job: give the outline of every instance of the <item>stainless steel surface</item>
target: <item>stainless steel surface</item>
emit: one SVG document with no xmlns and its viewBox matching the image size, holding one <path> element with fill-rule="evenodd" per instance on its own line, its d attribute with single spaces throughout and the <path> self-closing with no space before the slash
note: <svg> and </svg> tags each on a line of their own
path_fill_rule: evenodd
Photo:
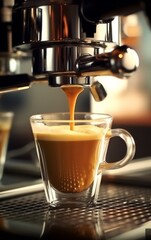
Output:
<svg viewBox="0 0 151 240">
<path fill-rule="evenodd" d="M 147 157 L 145 158 L 135 159 L 130 163 L 119 171 L 117 170 L 113 170 L 115 171 L 109 170 L 105 171 L 103 176 L 105 181 L 108 182 L 124 184 L 138 186 L 146 187 L 150 187 L 151 185 L 151 157 Z"/>
<path fill-rule="evenodd" d="M 0 200 L 9 198 L 14 197 L 20 196 L 32 193 L 36 193 L 39 192 L 44 191 L 44 189 L 43 184 L 41 179 L 37 180 L 30 182 L 18 184 L 15 185 L 15 184 L 11 186 L 12 185 L 5 186 L 7 185 L 1 186 L 0 195 Z"/>
<path fill-rule="evenodd" d="M 41 2 L 27 1 L 15 1 L 15 5 L 13 11 L 13 46 L 18 49 L 25 51 L 30 49 L 32 52 L 33 75 L 36 81 L 42 81 L 44 78 L 48 80 L 50 86 L 60 86 L 66 84 L 77 84 L 88 85 L 92 84 L 92 80 L 91 76 L 93 76 L 91 69 L 83 76 L 80 71 L 80 69 L 76 70 L 77 59 L 81 56 L 91 53 L 93 57 L 97 53 L 110 51 L 120 42 L 120 20 L 116 18 L 115 20 L 109 20 L 99 25 L 99 35 L 97 32 L 97 24 L 91 24 L 84 19 L 80 11 L 81 7 L 79 1 L 45 1 Z M 95 74 L 105 74 L 103 68 L 105 61 L 100 62 L 100 72 Z M 17 35 L 18 30 L 22 34 Z M 116 27 L 116 31 L 112 30 Z M 88 71 L 88 64 L 87 69 Z"/>
<path fill-rule="evenodd" d="M 25 239 L 57 239 L 57 237 L 64 239 L 116 239 L 124 240 L 129 239 L 147 239 L 147 229 L 150 230 L 151 212 L 151 189 L 149 188 L 136 187 L 121 185 L 107 184 L 103 183 L 100 190 L 99 203 L 93 208 L 89 208 L 63 209 L 51 210 L 46 202 L 44 192 L 32 193 L 22 196 L 14 197 L 7 199 L 1 200 L 0 209 L 1 220 L 0 235 L 2 237 L 6 236 L 13 237 L 17 237 L 14 239 L 18 239 L 21 237 L 25 237 Z"/>
<path fill-rule="evenodd" d="M 119 77 L 127 77 L 131 76 L 132 72 L 136 71 L 136 68 L 137 70 L 139 64 L 139 60 L 137 54 L 134 50 L 124 45 L 122 46 L 116 46 L 114 50 L 111 52 L 102 54 L 98 54 L 94 56 L 89 55 L 85 55 L 78 58 L 76 62 L 76 71 L 79 75 L 86 76 L 90 75 L 93 76 L 104 75 L 108 76 L 113 75 Z"/>
<path fill-rule="evenodd" d="M 119 62 L 119 58 L 114 58 L 114 64 L 112 64 L 112 54 L 108 54 L 110 64 L 105 63 L 104 53 L 111 53 L 117 46 L 121 44 L 121 31 L 120 16 L 129 14 L 143 10 L 150 20 L 151 15 L 150 10 L 150 1 L 146 0 L 132 1 L 128 0 L 124 2 L 118 1 L 114 2 L 109 0 L 102 3 L 98 0 L 93 1 L 77 0 L 45 0 L 41 1 L 26 0 L 20 1 L 21 0 L 9 1 L 3 1 L 0 5 L 0 29 L 3 37 L 0 43 L 1 52 L 19 51 L 28 53 L 30 52 L 32 56 L 32 69 L 30 73 L 20 73 L 32 75 L 27 77 L 27 83 L 21 81 L 19 89 L 14 83 L 11 86 L 11 81 L 5 82 L 1 78 L 1 92 L 6 91 L 22 89 L 30 87 L 32 83 L 37 81 L 48 82 L 50 86 L 60 86 L 64 84 L 78 84 L 89 85 L 93 84 L 93 80 L 92 76 L 101 75 L 112 74 L 121 78 L 128 75 L 137 69 L 138 64 L 134 63 L 134 67 L 127 71 L 127 66 L 120 62 L 120 69 L 117 69 Z M 80 65 L 76 68 L 77 59 L 83 59 L 83 55 L 92 56 L 86 60 L 87 62 L 84 72 Z M 10 61 L 8 60 L 7 65 L 5 60 L 5 71 L 2 72 L 6 74 L 12 73 L 10 68 L 7 73 L 8 66 Z M 98 55 L 101 60 L 96 69 L 96 59 Z M 91 61 L 93 57 L 93 65 Z"/>
<path fill-rule="evenodd" d="M 0 186 L 0 238 L 9 237 L 17 240 L 21 238 L 24 239 L 70 239 L 87 239 L 95 240 L 99 239 L 104 240 L 145 240 L 150 239 L 151 227 L 151 177 L 147 185 L 141 184 L 141 179 L 148 181 L 146 177 L 146 171 L 150 169 L 151 158 L 148 158 L 136 160 L 121 170 L 121 174 L 115 170 L 113 171 L 113 178 L 108 181 L 106 178 L 106 174 L 103 175 L 98 202 L 94 207 L 82 207 L 63 209 L 50 209 L 49 205 L 46 201 L 43 185 L 40 178 L 39 171 L 36 170 L 35 174 L 31 173 L 36 169 L 33 164 L 25 165 L 19 167 L 18 161 L 8 164 L 9 169 L 6 173 L 7 175 L 3 186 Z M 120 181 L 122 175 L 126 177 L 134 173 L 132 181 Z M 14 169 L 11 171 L 13 164 L 16 166 L 16 170 Z M 14 178 L 18 175 L 19 178 L 14 181 Z M 119 181 L 113 181 L 116 176 Z M 23 176 L 24 181 L 20 182 Z"/>
<path fill-rule="evenodd" d="M 93 83 L 93 76 L 104 75 L 113 75 L 122 78 L 126 76 L 127 77 L 138 68 L 138 61 L 127 67 L 125 63 L 125 56 L 129 53 L 125 50 L 126 54 L 121 51 L 122 59 L 116 55 L 117 56 L 113 57 L 115 48 L 120 44 L 121 26 L 119 17 L 102 19 L 100 17 L 99 21 L 93 21 L 87 18 L 85 14 L 88 9 L 85 10 L 86 4 L 84 1 L 73 0 L 53 1 L 34 1 L 30 0 L 24 1 L 20 1 L 16 0 L 13 9 L 13 17 L 12 21 L 13 29 L 13 45 L 14 49 L 22 51 L 32 51 L 32 71 L 33 79 L 31 78 L 31 82 L 49 82 L 49 85 L 55 87 L 67 84 L 79 84 L 91 86 Z M 97 100 L 101 99 L 98 94 Z M 99 2 L 95 2 L 96 7 Z M 94 94 L 97 95 L 97 90 Z M 25 84 L 29 86 L 32 84 Z M 18 36 L 18 30 L 20 33 Z M 109 53 L 106 56 L 105 53 Z"/>
<path fill-rule="evenodd" d="M 10 91 L 18 90 L 27 88 L 30 84 L 30 78 L 28 75 L 28 73 L 24 74 L 20 73 L 20 66 L 22 61 L 26 58 L 26 59 L 31 57 L 31 54 L 24 53 L 20 51 L 13 50 L 12 43 L 12 9 L 14 5 L 14 1 L 12 0 L 8 0 L 4 1 L 1 1 L 0 6 L 0 59 L 0 94 L 2 91 L 2 93 Z"/>
<path fill-rule="evenodd" d="M 89 89 L 90 89 L 91 93 L 93 96 L 96 102 L 98 102 L 104 100 L 104 99 L 107 95 L 107 94 L 103 86 L 100 82 L 96 81 L 94 81 L 92 85 L 91 85 Z"/>
</svg>

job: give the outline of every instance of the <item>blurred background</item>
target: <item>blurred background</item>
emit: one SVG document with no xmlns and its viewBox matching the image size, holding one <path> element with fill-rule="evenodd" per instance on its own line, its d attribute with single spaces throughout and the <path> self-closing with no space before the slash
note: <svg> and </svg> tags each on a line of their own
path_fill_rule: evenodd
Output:
<svg viewBox="0 0 151 240">
<path fill-rule="evenodd" d="M 126 17 L 122 17 L 122 44 L 126 44 L 134 48 L 139 55 L 140 65 L 137 71 L 127 80 L 123 80 L 113 77 L 96 77 L 104 86 L 107 92 L 107 96 L 104 101 L 97 103 L 91 97 L 88 89 L 85 89 L 83 93 L 79 96 L 76 107 L 76 111 L 86 111 L 110 113 L 114 117 L 113 128 L 120 127 L 127 129 L 134 137 L 136 144 L 136 151 L 135 158 L 140 158 L 148 156 L 151 156 L 150 138 L 151 134 L 151 51 L 150 47 L 151 39 L 151 31 L 143 13 L 139 13 Z M 66 97 L 63 91 L 59 88 L 53 88 L 43 84 L 33 84 L 31 88 L 27 90 L 2 94 L 0 97 L 0 111 L 12 111 L 15 113 L 10 138 L 9 147 L 9 151 L 21 148 L 27 144 L 33 142 L 33 138 L 30 125 L 29 119 L 31 115 L 39 113 L 50 112 L 68 111 L 68 106 Z M 114 158 L 120 157 L 123 151 L 124 147 L 119 147 L 118 138 L 111 146 L 108 154 L 108 158 L 114 161 Z M 26 59 L 21 67 L 23 72 L 31 71 L 30 68 L 30 60 Z"/>
</svg>

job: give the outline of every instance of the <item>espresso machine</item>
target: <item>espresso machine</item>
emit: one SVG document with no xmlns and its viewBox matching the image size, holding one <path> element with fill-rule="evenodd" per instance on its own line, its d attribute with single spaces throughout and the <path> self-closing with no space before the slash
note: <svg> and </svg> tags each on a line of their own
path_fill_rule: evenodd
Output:
<svg viewBox="0 0 151 240">
<path fill-rule="evenodd" d="M 0 91 L 1 93 L 28 88 L 34 83 L 39 82 L 45 83 L 52 87 L 59 87 L 66 84 L 79 84 L 89 88 L 96 101 L 102 101 L 106 96 L 106 92 L 102 85 L 99 81 L 94 80 L 96 76 L 115 76 L 119 78 L 129 78 L 139 65 L 139 61 L 137 53 L 129 46 L 121 45 L 121 16 L 144 10 L 150 24 L 150 1 L 144 0 L 128 0 L 123 3 L 119 0 L 115 1 L 108 0 L 103 2 L 98 0 L 45 0 L 41 1 L 27 0 L 3 0 L 0 4 Z M 21 62 L 27 58 L 31 59 L 31 73 L 21 72 L 19 68 Z"/>
<path fill-rule="evenodd" d="M 96 101 L 102 101 L 107 95 L 106 90 L 100 81 L 95 79 L 99 76 L 114 76 L 120 79 L 130 79 L 139 66 L 139 59 L 136 51 L 129 46 L 121 44 L 121 17 L 141 11 L 143 11 L 149 25 L 151 25 L 151 0 L 108 0 L 104 1 L 98 0 L 0 0 L 0 95 L 6 96 L 5 93 L 13 92 L 17 93 L 21 90 L 28 89 L 34 85 L 41 83 L 47 85 L 52 89 L 57 89 L 66 84 L 73 85 L 80 84 L 91 93 Z M 11 158 L 6 167 L 7 173 L 6 178 L 8 177 L 6 187 L 2 186 L 0 197 L 1 202 L 0 207 L 0 236 L 6 239 L 17 236 L 15 239 L 45 239 L 46 230 L 50 228 L 50 238 L 56 235 L 64 239 L 70 238 L 76 239 L 81 230 L 82 235 L 80 239 L 108 239 L 128 239 L 136 237 L 142 240 L 145 233 L 150 235 L 150 221 L 151 217 L 150 210 L 150 200 L 151 192 L 149 188 L 143 188 L 147 182 L 144 174 L 141 187 L 138 186 L 141 181 L 136 182 L 132 180 L 130 174 L 129 182 L 135 186 L 122 185 L 123 174 L 119 184 L 112 186 L 113 178 L 111 180 L 110 184 L 102 188 L 103 198 L 95 209 L 82 209 L 82 213 L 78 208 L 72 210 L 68 209 L 66 212 L 62 209 L 56 211 L 52 214 L 46 203 L 43 193 L 43 184 L 36 179 L 41 177 L 34 161 L 34 166 L 26 161 L 21 163 L 22 158 L 19 156 L 24 152 L 29 151 L 29 145 L 18 150 L 19 160 Z M 19 131 L 19 124 L 18 121 L 14 132 L 23 132 L 22 140 L 28 134 L 25 125 L 23 128 L 26 132 Z M 66 225 L 71 222 L 71 225 L 69 233 L 73 232 L 73 235 L 68 235 Z M 23 71 L 21 67 L 27 61 L 30 65 L 26 72 L 26 65 Z M 100 214 L 102 215 L 102 205 L 103 209 L 104 222 L 99 222 Z M 57 220 L 62 224 L 65 224 L 65 228 L 59 228 Z M 142 168 L 148 167 L 145 161 L 142 161 Z M 29 100 L 27 104 L 28 111 L 32 101 Z M 95 238 L 94 232 L 95 228 L 97 237 Z M 84 232 L 89 235 L 85 238 Z M 143 228 L 136 228 L 142 225 L 143 223 Z M 14 184 L 12 179 L 15 175 Z M 17 141 L 13 139 L 13 144 Z M 87 232 L 87 222 L 89 227 Z M 68 237 L 64 238 L 64 233 Z M 20 137 L 18 141 L 20 143 Z"/>
<path fill-rule="evenodd" d="M 21 131 L 16 131 L 16 125 L 18 129 L 18 122 L 20 122 L 20 128 L 28 128 L 27 139 L 22 143 L 23 145 L 31 139 L 31 133 L 29 123 L 29 116 L 37 111 L 43 111 L 45 106 L 47 112 L 56 110 L 55 106 L 50 105 L 51 100 L 55 98 L 56 91 L 59 96 L 57 108 L 66 109 L 66 105 L 62 101 L 60 92 L 58 91 L 62 85 L 68 84 L 72 85 L 77 84 L 83 85 L 87 95 L 82 94 L 82 100 L 79 107 L 80 111 L 89 111 L 89 100 L 92 94 L 94 101 L 101 102 L 107 95 L 107 91 L 97 76 L 114 76 L 120 79 L 127 79 L 130 81 L 131 77 L 138 67 L 139 63 L 139 59 L 136 51 L 130 46 L 121 44 L 122 33 L 121 24 L 121 16 L 125 16 L 139 11 L 143 11 L 149 24 L 151 23 L 150 14 L 150 0 L 128 0 L 122 4 L 120 0 L 113 1 L 109 0 L 102 3 L 100 0 L 36 0 L 2 0 L 0 3 L 0 86 L 1 106 L 1 110 L 6 109 L 14 111 L 17 121 L 14 121 L 14 131 L 12 135 L 18 136 L 20 144 L 22 138 Z M 27 95 L 24 99 L 24 93 L 17 90 L 32 89 L 34 92 L 34 87 L 40 84 L 44 87 L 44 96 L 50 96 L 51 99 L 47 99 L 40 110 L 36 93 L 35 96 L 36 100 L 33 104 L 33 94 L 29 95 L 27 90 Z M 5 94 L 5 93 L 14 92 L 14 96 Z M 24 108 L 24 118 L 22 112 L 23 107 Z M 29 63 L 27 68 L 25 62 Z M 48 110 L 46 105 L 49 102 Z M 22 65 L 26 66 L 22 70 Z M 110 82 L 114 78 L 110 78 Z M 14 140 L 12 145 L 14 148 Z"/>
</svg>

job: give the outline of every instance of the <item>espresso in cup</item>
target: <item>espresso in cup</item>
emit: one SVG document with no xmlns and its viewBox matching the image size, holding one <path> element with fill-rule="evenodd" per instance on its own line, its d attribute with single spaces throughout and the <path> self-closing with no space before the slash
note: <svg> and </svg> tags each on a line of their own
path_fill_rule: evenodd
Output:
<svg viewBox="0 0 151 240">
<path fill-rule="evenodd" d="M 72 122 L 70 119 L 70 113 L 53 113 L 34 115 L 30 118 L 32 129 L 34 136 L 38 156 L 40 163 L 40 168 L 47 200 L 52 207 L 67 206 L 69 207 L 82 205 L 87 206 L 95 204 L 98 198 L 99 187 L 101 182 L 102 172 L 105 169 L 116 169 L 125 166 L 133 157 L 135 153 L 135 143 L 130 133 L 123 129 L 112 129 L 112 117 L 107 114 L 83 113 L 79 113 L 75 112 L 74 127 L 72 131 L 70 128 Z M 114 137 L 118 137 L 125 141 L 127 151 L 124 157 L 120 160 L 113 163 L 106 163 L 106 155 L 108 148 L 109 140 Z"/>
<path fill-rule="evenodd" d="M 11 112 L 0 112 L 0 179 L 2 178 L 3 174 L 4 166 L 6 158 L 8 144 L 10 133 L 12 122 L 13 117 L 13 113 Z"/>
<path fill-rule="evenodd" d="M 7 146 L 8 136 L 9 138 L 10 126 L 6 123 L 1 124 L 0 122 L 0 156 L 4 155 L 3 154 L 3 151 L 5 151 L 5 147 L 7 147 L 6 144 Z"/>
<path fill-rule="evenodd" d="M 80 192 L 87 189 L 92 183 L 94 179 L 98 165 L 100 148 L 101 138 L 103 134 L 103 129 L 96 126 L 90 125 L 84 125 L 74 126 L 74 130 L 71 131 L 69 125 L 61 125 L 57 126 L 44 126 L 39 129 L 34 129 L 34 134 L 38 151 L 43 153 L 43 163 L 47 173 L 46 173 L 50 183 L 54 188 L 61 192 L 68 193 Z"/>
<path fill-rule="evenodd" d="M 69 107 L 69 113 L 53 113 L 34 115 L 30 118 L 31 125 L 34 136 L 38 156 L 40 163 L 41 174 L 43 179 L 46 198 L 52 207 L 56 207 L 65 206 L 69 207 L 82 205 L 87 206 L 91 206 L 97 202 L 103 169 L 120 168 L 128 163 L 133 158 L 135 151 L 135 143 L 130 133 L 123 129 L 111 129 L 112 125 L 112 116 L 106 114 L 84 113 L 79 113 L 75 112 L 75 108 L 77 97 L 83 90 L 83 86 L 67 86 L 62 87 L 68 99 Z M 124 157 L 120 161 L 113 163 L 106 163 L 106 154 L 108 147 L 109 139 L 117 136 L 124 140 L 127 148 L 127 151 Z"/>
</svg>

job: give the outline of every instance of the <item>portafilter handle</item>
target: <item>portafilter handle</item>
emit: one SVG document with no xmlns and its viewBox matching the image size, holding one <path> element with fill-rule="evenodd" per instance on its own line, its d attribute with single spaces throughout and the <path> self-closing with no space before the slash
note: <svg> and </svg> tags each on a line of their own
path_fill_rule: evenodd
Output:
<svg viewBox="0 0 151 240">
<path fill-rule="evenodd" d="M 110 52 L 98 54 L 94 56 L 90 55 L 84 55 L 79 57 L 76 62 L 75 71 L 79 76 L 110 76 L 112 75 L 121 78 L 126 78 L 130 77 L 133 72 L 136 71 L 139 65 L 139 59 L 137 54 L 134 49 L 131 48 L 125 45 L 121 46 L 116 46 L 114 50 Z"/>
</svg>

